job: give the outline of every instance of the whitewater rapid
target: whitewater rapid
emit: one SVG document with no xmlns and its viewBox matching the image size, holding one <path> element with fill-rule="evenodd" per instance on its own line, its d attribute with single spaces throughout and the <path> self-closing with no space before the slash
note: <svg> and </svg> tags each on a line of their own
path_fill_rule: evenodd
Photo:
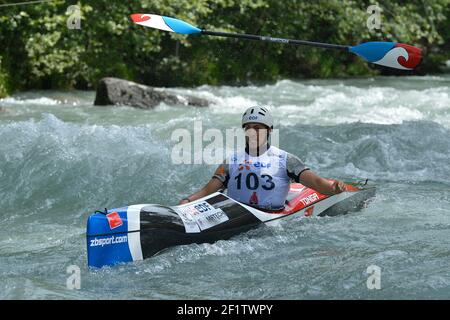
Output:
<svg viewBox="0 0 450 320">
<path fill-rule="evenodd" d="M 95 92 L 67 91 L 39 91 L 20 93 L 0 101 L 0 217 L 0 272 L 4 280 L 0 284 L 0 299 L 60 298 L 67 299 L 116 298 L 131 299 L 160 298 L 247 299 L 301 299 L 370 298 L 393 299 L 416 298 L 450 298 L 450 257 L 447 244 L 450 227 L 450 76 L 428 76 L 424 77 L 380 77 L 368 79 L 281 81 L 263 86 L 174 88 L 170 91 L 209 99 L 213 104 L 207 108 L 161 105 L 150 111 L 125 107 L 93 107 Z M 171 152 L 176 142 L 170 138 L 175 129 L 193 130 L 194 121 L 201 122 L 205 130 L 239 128 L 241 116 L 246 107 L 262 103 L 272 110 L 280 136 L 280 147 L 298 156 L 316 172 L 325 177 L 352 181 L 369 178 L 378 188 L 375 200 L 360 212 L 342 217 L 303 219 L 273 227 L 261 227 L 226 241 L 209 244 L 181 246 L 148 260 L 94 271 L 86 269 L 85 219 L 95 210 L 139 203 L 177 204 L 178 200 L 200 188 L 212 176 L 215 166 L 206 164 L 176 165 L 171 162 Z M 369 290 L 366 285 L 367 269 L 371 264 L 381 267 L 381 290 Z M 77 265 L 81 271 L 81 290 L 67 290 L 67 266 Z"/>
</svg>

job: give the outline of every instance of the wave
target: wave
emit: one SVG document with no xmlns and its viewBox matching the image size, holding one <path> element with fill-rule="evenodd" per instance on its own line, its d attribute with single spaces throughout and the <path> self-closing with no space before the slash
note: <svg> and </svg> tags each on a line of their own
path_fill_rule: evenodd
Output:
<svg viewBox="0 0 450 320">
<path fill-rule="evenodd" d="M 0 147 L 0 177 L 2 181 L 0 186 L 2 215 L 8 215 L 18 211 L 26 214 L 47 213 L 42 219 L 49 218 L 55 214 L 70 213 L 66 218 L 73 219 L 82 215 L 90 208 L 95 211 L 100 206 L 111 207 L 148 198 L 150 193 L 154 198 L 164 197 L 164 191 L 157 187 L 163 184 L 168 177 L 170 152 L 167 146 L 155 140 L 151 129 L 147 126 L 134 127 L 120 126 L 105 126 L 67 123 L 50 114 L 45 114 L 40 121 L 31 120 L 0 125 L 0 136 L 4 139 Z"/>
<path fill-rule="evenodd" d="M 213 102 L 210 111 L 211 117 L 227 114 L 234 115 L 240 114 L 251 105 L 263 104 L 267 106 L 276 114 L 275 121 L 282 125 L 311 124 L 331 125 L 335 124 L 359 122 L 383 124 L 397 124 L 407 121 L 421 120 L 428 121 L 434 121 L 450 128 L 450 89 L 443 82 L 446 78 L 431 77 L 437 81 L 433 87 L 425 85 L 427 79 L 423 79 L 417 84 L 402 84 L 397 87 L 390 86 L 379 79 L 373 81 L 369 79 L 361 80 L 322 80 L 298 82 L 283 80 L 271 85 L 243 87 L 231 87 L 227 86 L 217 87 L 203 86 L 196 89 L 178 89 L 179 93 L 185 93 L 208 99 Z M 395 80 L 385 79 L 388 83 Z"/>
<path fill-rule="evenodd" d="M 131 203 L 162 203 L 175 204 L 180 196 L 197 190 L 210 178 L 216 167 L 204 164 L 192 165 L 179 165 L 172 163 L 171 156 L 173 142 L 157 133 L 163 128 L 156 126 L 109 126 L 69 123 L 61 120 L 50 114 L 45 114 L 40 121 L 31 120 L 0 125 L 0 135 L 5 140 L 0 146 L 0 184 L 2 215 L 13 215 L 18 212 L 29 215 L 45 212 L 50 224 L 52 215 L 64 212 L 72 212 L 66 219 L 77 219 L 88 211 L 106 207 L 116 207 Z M 450 139 L 450 130 L 434 122 L 424 121 L 408 121 L 401 124 L 386 125 L 362 123 L 343 124 L 331 126 L 305 125 L 284 126 L 280 128 L 280 147 L 300 157 L 305 163 L 322 176 L 352 180 L 366 178 L 374 180 L 407 181 L 411 183 L 427 181 L 448 184 L 450 173 L 449 161 Z"/>
<path fill-rule="evenodd" d="M 8 97 L 6 98 L 0 99 L 0 103 L 3 105 L 54 105 L 61 104 L 61 101 L 60 101 L 46 97 L 42 97 L 29 99 L 26 99 L 14 97 Z"/>
<path fill-rule="evenodd" d="M 286 127 L 280 131 L 280 145 L 289 151 L 300 156 L 308 165 L 331 176 L 369 178 L 379 180 L 404 181 L 429 181 L 449 183 L 450 169 L 449 163 L 450 137 L 450 130 L 434 122 L 426 121 L 406 121 L 400 124 L 385 125 L 362 123 L 355 123 L 330 126 L 301 125 Z"/>
</svg>

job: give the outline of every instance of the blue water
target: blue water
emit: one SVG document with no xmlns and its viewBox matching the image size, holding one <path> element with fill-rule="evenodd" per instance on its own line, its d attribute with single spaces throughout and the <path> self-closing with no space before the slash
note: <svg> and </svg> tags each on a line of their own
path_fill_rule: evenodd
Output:
<svg viewBox="0 0 450 320">
<path fill-rule="evenodd" d="M 174 92 L 206 98 L 214 102 L 208 109 L 161 105 L 153 110 L 141 110 L 128 107 L 93 107 L 94 92 L 25 92 L 0 101 L 0 217 L 0 299 L 97 299 L 112 298 L 135 299 L 163 298 L 210 299 L 361 299 L 450 299 L 450 252 L 447 247 L 450 224 L 450 76 L 429 76 L 421 77 L 293 81 L 285 80 L 267 86 L 177 88 Z M 93 271 L 86 267 L 85 223 L 89 214 L 98 209 L 141 203 L 176 204 L 180 198 L 200 188 L 212 175 L 216 165 L 174 165 L 171 160 L 173 130 L 183 128 L 193 131 L 193 121 L 202 121 L 204 129 L 238 127 L 243 109 L 258 102 L 271 107 L 280 136 L 280 147 L 297 155 L 321 176 L 346 180 L 370 179 L 377 187 L 377 196 L 366 209 L 346 216 L 303 219 L 258 228 L 224 242 L 176 247 L 156 257 L 139 262 Z M 67 290 L 67 268 L 70 264 L 79 266 L 81 273 L 81 290 Z M 367 289 L 367 268 L 373 264 L 381 269 L 380 290 Z"/>
</svg>

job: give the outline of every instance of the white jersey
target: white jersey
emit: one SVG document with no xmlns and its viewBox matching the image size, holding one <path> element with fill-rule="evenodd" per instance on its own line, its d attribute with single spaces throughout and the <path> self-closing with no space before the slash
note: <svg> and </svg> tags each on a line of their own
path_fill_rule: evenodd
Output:
<svg viewBox="0 0 450 320">
<path fill-rule="evenodd" d="M 289 191 L 291 180 L 299 181 L 299 176 L 304 170 L 308 170 L 301 161 L 301 160 L 287 152 L 272 146 L 260 156 L 251 156 L 244 151 L 234 155 L 218 168 L 214 177 L 220 179 L 228 189 L 228 196 L 240 202 L 264 209 L 274 210 L 283 208 Z"/>
</svg>

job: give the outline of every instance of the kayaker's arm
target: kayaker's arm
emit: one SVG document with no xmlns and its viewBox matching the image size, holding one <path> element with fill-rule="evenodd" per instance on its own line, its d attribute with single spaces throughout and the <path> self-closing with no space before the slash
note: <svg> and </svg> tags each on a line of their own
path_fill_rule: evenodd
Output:
<svg viewBox="0 0 450 320">
<path fill-rule="evenodd" d="M 315 190 L 322 194 L 327 195 L 331 195 L 339 193 L 345 191 L 345 185 L 343 182 L 339 181 L 330 182 L 330 181 L 319 176 L 310 170 L 306 170 L 301 173 L 300 177 L 300 183 L 307 187 Z"/>
<path fill-rule="evenodd" d="M 338 181 L 330 182 L 330 181 L 319 176 L 313 172 L 296 156 L 287 152 L 287 174 L 290 178 L 296 182 L 300 182 L 305 186 L 315 190 L 322 194 L 329 195 L 335 194 L 340 192 L 345 191 L 345 183 Z"/>
<path fill-rule="evenodd" d="M 228 166 L 224 163 L 219 166 L 215 172 L 214 176 L 212 178 L 202 189 L 195 193 L 181 200 L 179 204 L 184 204 L 193 201 L 211 194 L 218 191 L 222 189 L 226 186 L 229 177 L 228 174 Z"/>
<path fill-rule="evenodd" d="M 182 199 L 179 204 L 184 204 L 193 201 L 211 194 L 218 191 L 223 188 L 223 184 L 219 179 L 213 178 L 202 188 L 202 189 L 186 198 Z"/>
</svg>

